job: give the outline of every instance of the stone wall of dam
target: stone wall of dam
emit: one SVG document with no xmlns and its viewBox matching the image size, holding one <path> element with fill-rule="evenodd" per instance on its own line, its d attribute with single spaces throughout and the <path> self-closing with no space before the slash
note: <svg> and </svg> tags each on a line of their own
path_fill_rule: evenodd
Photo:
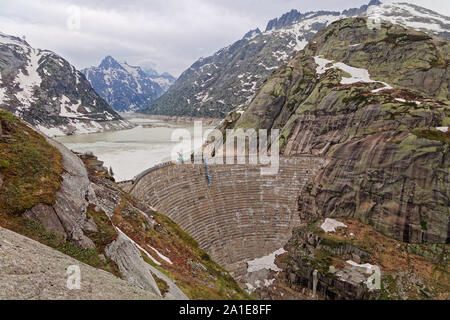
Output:
<svg viewBox="0 0 450 320">
<path fill-rule="evenodd" d="M 211 257 L 238 278 L 246 273 L 247 266 L 246 262 L 272 253 L 283 247 L 289 239 L 293 228 L 300 223 L 297 208 L 298 198 L 301 190 L 310 179 L 314 177 L 326 161 L 317 157 L 305 156 L 299 157 L 280 158 L 280 166 L 278 174 L 270 176 L 261 175 L 261 165 L 210 165 L 210 175 L 213 183 L 209 188 L 205 165 L 184 164 L 163 166 L 140 175 L 132 187 L 131 194 L 147 203 L 176 222 L 198 242 L 201 248 L 207 251 Z"/>
</svg>

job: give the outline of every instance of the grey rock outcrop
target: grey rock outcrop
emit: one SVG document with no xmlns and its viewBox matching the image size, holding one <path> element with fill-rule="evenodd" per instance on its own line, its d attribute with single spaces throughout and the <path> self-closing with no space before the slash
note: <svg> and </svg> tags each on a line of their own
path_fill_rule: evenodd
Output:
<svg viewBox="0 0 450 320">
<path fill-rule="evenodd" d="M 86 265 L 57 251 L 32 240 L 0 227 L 0 299 L 17 300 L 156 300 L 161 298 L 151 292 L 143 290 L 104 271 Z M 71 266 L 79 266 L 81 273 L 81 290 L 69 290 L 67 286 L 68 275 L 66 270 Z"/>
<path fill-rule="evenodd" d="M 366 18 L 348 18 L 334 23 L 318 33 L 314 40 L 286 66 L 281 68 L 266 82 L 250 105 L 236 123 L 235 128 L 280 129 L 281 151 L 287 156 L 311 154 L 331 160 L 300 194 L 298 206 L 302 221 L 312 221 L 320 217 L 355 217 L 387 235 L 408 243 L 449 243 L 448 186 L 449 173 L 448 134 L 437 129 L 447 130 L 450 109 L 448 105 L 450 70 L 448 66 L 449 43 L 421 32 L 388 23 L 382 23 L 379 29 L 368 29 Z M 368 74 L 369 81 L 355 75 L 356 71 Z"/>
<path fill-rule="evenodd" d="M 164 298 L 171 300 L 189 300 L 189 299 L 180 289 L 176 284 L 163 273 L 154 267 L 149 265 L 150 269 L 153 274 L 167 283 L 169 287 L 168 291 L 165 295 Z"/>
<path fill-rule="evenodd" d="M 149 265 L 144 261 L 140 252 L 134 243 L 125 235 L 121 232 L 119 232 L 119 236 L 111 245 L 106 248 L 106 254 L 117 264 L 124 279 L 130 283 L 143 289 L 152 292 L 158 296 L 162 295 L 157 285 L 150 272 Z"/>
<path fill-rule="evenodd" d="M 309 231 L 307 226 L 304 225 L 294 230 L 293 235 L 286 247 L 289 252 L 290 258 L 290 262 L 285 268 L 288 280 L 292 284 L 298 284 L 313 290 L 320 297 L 335 300 L 351 300 L 374 299 L 378 298 L 380 294 L 380 290 L 370 290 L 367 285 L 367 275 L 362 271 L 347 265 L 341 270 L 337 270 L 328 260 L 323 258 L 323 252 L 331 252 L 342 257 L 356 255 L 366 257 L 370 255 L 352 244 L 335 244 L 329 245 L 325 239 Z M 321 251 L 322 257 L 317 253 Z"/>
<path fill-rule="evenodd" d="M 65 171 L 62 177 L 60 188 L 56 195 L 55 205 L 51 206 L 40 204 L 26 212 L 24 215 L 43 224 L 46 230 L 61 235 L 66 239 L 75 241 L 79 245 L 85 248 L 91 248 L 95 247 L 94 243 L 83 233 L 83 229 L 86 222 L 86 213 L 88 205 L 86 197 L 90 183 L 87 172 L 81 159 L 59 143 L 51 139 L 47 139 L 47 142 L 57 148 L 62 156 L 62 162 Z"/>
</svg>

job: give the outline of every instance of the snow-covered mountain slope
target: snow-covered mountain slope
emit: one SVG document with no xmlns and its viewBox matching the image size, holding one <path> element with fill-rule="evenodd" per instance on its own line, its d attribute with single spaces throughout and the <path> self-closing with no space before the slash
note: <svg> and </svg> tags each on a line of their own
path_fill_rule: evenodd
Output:
<svg viewBox="0 0 450 320">
<path fill-rule="evenodd" d="M 0 33 L 0 108 L 7 110 L 31 124 L 47 135 L 54 136 L 77 133 L 87 133 L 126 128 L 132 127 L 129 123 L 123 120 L 92 88 L 82 73 L 78 71 L 67 61 L 51 51 L 32 48 L 27 42 L 19 38 Z"/>
<path fill-rule="evenodd" d="M 156 71 L 154 69 L 148 68 L 143 70 L 154 82 L 158 83 L 163 90 L 165 93 L 176 80 L 176 78 L 172 76 L 172 75 L 166 72 L 160 74 Z"/>
<path fill-rule="evenodd" d="M 324 11 L 301 13 L 295 10 L 269 22 L 265 31 L 253 30 L 246 34 L 244 38 L 229 46 L 220 50 L 212 56 L 200 59 L 184 72 L 171 88 L 161 97 L 142 110 L 146 113 L 155 114 L 216 117 L 223 117 L 230 111 L 245 108 L 250 102 L 261 85 L 277 68 L 291 60 L 297 52 L 303 49 L 319 30 L 338 20 L 356 16 L 370 17 L 368 28 L 376 27 L 378 21 L 385 20 L 407 27 L 421 30 L 446 39 L 450 39 L 450 19 L 430 10 L 406 3 L 384 4 L 376 0 L 372 0 L 368 5 L 339 12 Z"/>
<path fill-rule="evenodd" d="M 143 69 L 137 66 L 132 66 L 124 62 L 119 62 L 109 55 L 101 63 L 98 67 L 92 67 L 82 70 L 91 84 L 98 94 L 102 96 L 115 110 L 124 112 L 129 111 L 135 111 L 153 101 L 163 94 L 170 86 L 174 80 L 170 75 L 160 75 L 152 69 L 149 73 L 143 71 Z"/>
<path fill-rule="evenodd" d="M 370 7 L 367 11 L 366 15 L 372 18 L 376 22 L 377 20 L 386 21 L 409 28 L 421 31 L 446 39 L 450 39 L 450 17 L 444 16 L 428 9 L 411 4 L 405 3 L 395 3 L 391 4 L 382 4 Z"/>
</svg>

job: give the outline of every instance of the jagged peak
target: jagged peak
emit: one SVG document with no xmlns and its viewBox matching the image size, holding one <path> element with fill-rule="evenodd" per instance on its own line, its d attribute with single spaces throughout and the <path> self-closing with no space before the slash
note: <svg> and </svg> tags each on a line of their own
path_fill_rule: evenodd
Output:
<svg viewBox="0 0 450 320">
<path fill-rule="evenodd" d="M 258 28 L 251 30 L 247 33 L 244 35 L 243 39 L 251 39 L 257 36 L 258 35 L 262 34 L 261 30 Z"/>
<path fill-rule="evenodd" d="M 352 8 L 342 11 L 324 11 L 326 10 L 313 11 L 302 13 L 298 10 L 294 9 L 282 15 L 281 17 L 270 20 L 266 28 L 265 32 L 275 29 L 283 28 L 293 24 L 304 18 L 308 18 L 313 17 L 320 15 L 338 15 L 342 14 L 347 15 L 354 15 L 366 11 L 369 7 L 373 6 L 382 5 L 382 2 L 378 0 L 371 0 L 367 5 L 363 5 L 358 8 Z"/>
<path fill-rule="evenodd" d="M 368 4 L 368 6 L 373 6 L 380 5 L 384 4 L 380 1 L 378 0 L 371 0 Z"/>
<path fill-rule="evenodd" d="M 297 11 L 296 9 L 292 9 L 292 10 L 284 14 L 279 18 L 276 18 L 269 21 L 266 28 L 266 32 L 280 27 L 280 25 L 292 24 L 303 16 L 301 12 Z"/>
<path fill-rule="evenodd" d="M 6 34 L 0 31 L 0 44 L 13 44 L 22 46 L 24 45 L 30 47 L 30 46 L 23 36 L 23 38 L 11 35 Z"/>
<path fill-rule="evenodd" d="M 119 63 L 115 58 L 111 57 L 113 56 L 107 55 L 102 61 L 99 66 L 99 68 L 106 69 L 108 69 L 112 67 L 115 68 L 121 65 Z"/>
</svg>

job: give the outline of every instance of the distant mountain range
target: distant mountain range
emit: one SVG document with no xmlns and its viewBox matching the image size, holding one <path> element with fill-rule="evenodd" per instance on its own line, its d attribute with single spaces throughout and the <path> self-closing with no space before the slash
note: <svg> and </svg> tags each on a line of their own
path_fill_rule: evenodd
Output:
<svg viewBox="0 0 450 320">
<path fill-rule="evenodd" d="M 140 67 L 136 66 L 132 66 L 125 62 L 120 62 L 116 60 L 111 56 L 107 56 L 98 67 L 92 67 L 81 70 L 98 94 L 104 98 L 116 111 L 126 112 L 129 111 L 136 111 L 152 102 L 159 97 L 173 84 L 176 79 L 168 73 L 158 74 L 155 70 L 151 69 L 144 70 Z"/>
<path fill-rule="evenodd" d="M 26 41 L 20 38 L 0 33 L 0 108 L 7 110 L 35 126 L 44 133 L 50 136 L 64 135 L 75 133 L 87 133 L 118 129 L 131 128 L 131 124 L 123 120 L 94 90 L 83 74 L 63 58 L 50 51 L 32 48 Z"/>
<path fill-rule="evenodd" d="M 436 36 L 446 39 L 450 39 L 450 18 L 427 9 L 406 3 L 384 4 L 376 0 L 372 0 L 368 5 L 340 12 L 324 11 L 302 13 L 295 10 L 269 22 L 264 32 L 258 29 L 249 31 L 242 39 L 229 46 L 222 49 L 210 57 L 200 59 L 184 72 L 168 91 L 158 99 L 142 110 L 143 113 L 182 116 L 212 117 L 223 118 L 229 111 L 244 109 L 251 101 L 263 82 L 277 69 L 292 59 L 319 31 L 333 22 L 349 17 L 360 16 L 383 20 L 411 28 L 424 31 Z"/>
</svg>

